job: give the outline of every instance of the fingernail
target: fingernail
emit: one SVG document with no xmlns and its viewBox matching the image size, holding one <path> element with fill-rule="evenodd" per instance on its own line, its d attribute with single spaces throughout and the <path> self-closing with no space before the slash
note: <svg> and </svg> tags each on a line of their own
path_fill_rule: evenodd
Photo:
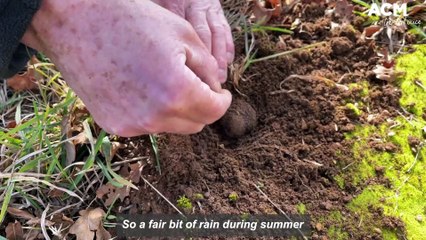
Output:
<svg viewBox="0 0 426 240">
<path fill-rule="evenodd" d="M 227 78 L 227 71 L 223 69 L 220 69 L 219 72 L 219 79 L 221 83 L 222 83 L 226 82 Z"/>
</svg>

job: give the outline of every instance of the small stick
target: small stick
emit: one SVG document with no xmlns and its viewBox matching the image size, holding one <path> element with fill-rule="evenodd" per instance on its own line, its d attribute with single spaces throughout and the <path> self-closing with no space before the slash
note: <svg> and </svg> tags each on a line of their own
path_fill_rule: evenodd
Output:
<svg viewBox="0 0 426 240">
<path fill-rule="evenodd" d="M 268 201 L 284 215 L 287 219 L 289 221 L 293 222 L 293 221 L 283 210 L 268 197 L 260 188 L 260 187 L 253 183 L 253 184 L 255 187 Z M 300 229 L 297 229 L 297 230 L 301 235 L 304 238 L 302 239 L 308 240 L 308 239 Z"/>
<path fill-rule="evenodd" d="M 46 240 L 51 240 L 46 230 L 46 216 L 48 211 L 50 207 L 50 204 L 48 204 L 46 208 L 43 212 L 41 217 L 41 221 L 40 223 L 42 232 Z"/>
</svg>

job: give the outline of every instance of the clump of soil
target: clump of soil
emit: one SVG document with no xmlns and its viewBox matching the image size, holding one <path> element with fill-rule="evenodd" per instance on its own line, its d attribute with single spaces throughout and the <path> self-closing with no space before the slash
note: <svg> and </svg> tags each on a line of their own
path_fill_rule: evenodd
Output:
<svg viewBox="0 0 426 240">
<path fill-rule="evenodd" d="M 333 52 L 333 54 L 337 55 L 341 55 L 351 51 L 352 48 L 354 44 L 346 37 L 339 37 L 331 40 L 331 44 Z"/>
<path fill-rule="evenodd" d="M 238 98 L 233 101 L 230 107 L 227 112 L 222 118 L 220 122 L 225 131 L 226 135 L 232 138 L 237 138 L 242 136 L 251 131 L 256 126 L 257 122 L 257 116 L 256 112 L 252 106 L 243 100 Z"/>
</svg>

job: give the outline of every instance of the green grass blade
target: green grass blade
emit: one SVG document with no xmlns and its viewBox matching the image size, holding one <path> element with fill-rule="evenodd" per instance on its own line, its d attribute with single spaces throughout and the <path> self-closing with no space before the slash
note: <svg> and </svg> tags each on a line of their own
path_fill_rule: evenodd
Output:
<svg viewBox="0 0 426 240">
<path fill-rule="evenodd" d="M 6 190 L 6 193 L 4 197 L 0 213 L 0 225 L 2 224 L 6 214 L 8 208 L 9 202 L 10 202 L 14 187 L 14 183 L 12 182 L 11 181 Z"/>
<path fill-rule="evenodd" d="M 369 8 L 371 7 L 371 5 L 361 0 L 352 0 L 352 2 L 353 2 L 364 7 Z"/>
<path fill-rule="evenodd" d="M 97 154 L 101 148 L 102 144 L 102 139 L 106 136 L 106 132 L 105 131 L 101 131 L 101 132 L 96 143 L 97 144 L 93 144 L 94 140 L 93 136 L 91 132 L 90 127 L 87 120 L 86 119 L 83 123 L 83 124 L 87 138 L 88 138 L 91 145 L 91 153 L 84 165 L 82 171 L 80 171 L 77 175 L 75 180 L 75 184 L 78 185 L 82 179 L 85 172 L 92 167 L 95 161 L 95 158 Z"/>
<path fill-rule="evenodd" d="M 253 26 L 252 29 L 253 32 L 260 32 L 269 31 L 278 32 L 286 34 L 293 34 L 294 32 L 288 29 L 278 27 L 268 26 Z"/>
<path fill-rule="evenodd" d="M 106 166 L 108 171 L 114 178 L 117 182 L 125 186 L 128 186 L 136 190 L 138 190 L 138 188 L 133 184 L 119 175 L 117 174 L 112 170 L 111 163 L 113 156 L 111 156 L 112 145 L 107 136 L 103 138 L 102 143 L 102 151 L 105 157 L 106 161 Z"/>
</svg>

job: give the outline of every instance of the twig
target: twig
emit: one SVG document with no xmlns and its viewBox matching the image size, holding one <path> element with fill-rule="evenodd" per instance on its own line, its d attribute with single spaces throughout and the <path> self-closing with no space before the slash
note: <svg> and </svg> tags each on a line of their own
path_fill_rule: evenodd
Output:
<svg viewBox="0 0 426 240">
<path fill-rule="evenodd" d="M 318 42 L 320 43 L 316 43 L 312 44 L 299 48 L 291 50 L 278 53 L 274 54 L 264 57 L 250 60 L 250 63 L 254 63 L 271 59 L 276 58 L 282 56 L 289 55 L 299 51 L 310 49 L 321 45 L 327 43 L 325 42 Z"/>
<path fill-rule="evenodd" d="M 45 237 L 46 240 L 51 240 L 46 230 L 46 216 L 48 211 L 50 207 L 50 204 L 48 204 L 46 208 L 43 212 L 42 214 L 40 223 L 42 232 L 44 237 Z"/>
<path fill-rule="evenodd" d="M 420 153 L 424 145 L 424 143 L 423 141 L 417 149 L 417 152 L 414 160 L 412 164 L 408 170 L 407 169 L 406 173 L 410 173 L 412 169 L 416 164 L 418 160 L 419 156 Z"/>
<path fill-rule="evenodd" d="M 186 217 L 178 208 L 171 203 L 171 201 L 170 201 L 159 191 L 147 180 L 142 176 L 141 177 L 148 186 L 149 186 L 158 194 L 171 206 L 178 212 L 181 216 Z"/>
<path fill-rule="evenodd" d="M 287 220 L 293 222 L 293 221 L 283 210 L 268 197 L 260 188 L 260 187 L 253 183 L 254 187 L 266 198 L 269 202 L 285 216 Z M 303 239 L 308 240 L 308 239 L 300 229 L 297 229 L 297 230 L 303 238 Z"/>
</svg>

